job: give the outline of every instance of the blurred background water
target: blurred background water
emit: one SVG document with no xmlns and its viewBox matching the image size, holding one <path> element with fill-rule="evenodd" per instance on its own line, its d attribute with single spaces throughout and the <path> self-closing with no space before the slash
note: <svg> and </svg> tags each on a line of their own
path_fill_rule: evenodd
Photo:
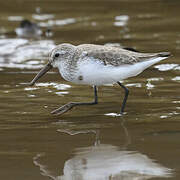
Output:
<svg viewBox="0 0 180 180">
<path fill-rule="evenodd" d="M 102 0 L 98 1 L 58 0 L 31 0 L 27 1 L 21 0 L 1 0 L 0 13 L 0 116 L 0 179 L 12 180 L 44 180 L 48 179 L 59 180 L 121 180 L 168 179 L 178 180 L 180 176 L 180 123 L 180 66 L 179 61 L 180 55 L 179 51 L 180 47 L 180 0 Z M 142 52 L 170 51 L 174 56 L 150 68 L 138 76 L 122 82 L 129 88 L 130 93 L 126 109 L 126 114 L 122 117 L 117 116 L 124 93 L 121 88 L 116 85 L 112 86 L 103 86 L 98 88 L 99 104 L 91 107 L 78 107 L 61 116 L 53 116 L 49 113 L 54 109 L 70 101 L 90 101 L 93 97 L 92 87 L 72 84 L 63 80 L 59 75 L 57 70 L 53 70 L 46 75 L 33 87 L 28 87 L 24 83 L 30 82 L 37 72 L 47 61 L 49 53 L 58 43 L 68 42 L 74 44 L 88 43 L 112 45 L 127 47 L 132 47 Z M 36 23 L 35 27 L 39 32 L 35 35 L 24 34 L 21 28 L 29 26 L 31 22 Z M 29 21 L 28 23 L 20 24 L 25 19 Z"/>
</svg>

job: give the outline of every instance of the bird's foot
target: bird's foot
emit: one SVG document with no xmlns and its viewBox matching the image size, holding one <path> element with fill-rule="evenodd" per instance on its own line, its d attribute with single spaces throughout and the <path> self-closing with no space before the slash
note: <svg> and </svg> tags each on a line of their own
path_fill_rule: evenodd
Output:
<svg viewBox="0 0 180 180">
<path fill-rule="evenodd" d="M 122 115 L 125 113 L 121 111 L 120 112 L 119 114 Z"/>
<path fill-rule="evenodd" d="M 59 108 L 56 109 L 51 112 L 51 114 L 58 115 L 64 114 L 66 112 L 73 108 L 76 104 L 77 103 L 71 102 L 69 103 L 68 103 L 64 105 Z"/>
<path fill-rule="evenodd" d="M 121 117 L 122 116 L 126 114 L 127 114 L 127 112 L 121 111 L 120 112 Z"/>
</svg>

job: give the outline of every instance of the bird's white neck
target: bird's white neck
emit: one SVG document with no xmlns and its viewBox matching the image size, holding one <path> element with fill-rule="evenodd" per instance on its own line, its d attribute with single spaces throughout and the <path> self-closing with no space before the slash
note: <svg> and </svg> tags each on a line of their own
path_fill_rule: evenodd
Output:
<svg viewBox="0 0 180 180">
<path fill-rule="evenodd" d="M 67 61 L 62 61 L 58 63 L 57 66 L 61 75 L 65 80 L 70 81 L 72 82 L 75 76 L 74 75 L 75 73 L 73 68 L 71 68 L 71 66 L 69 62 Z"/>
</svg>

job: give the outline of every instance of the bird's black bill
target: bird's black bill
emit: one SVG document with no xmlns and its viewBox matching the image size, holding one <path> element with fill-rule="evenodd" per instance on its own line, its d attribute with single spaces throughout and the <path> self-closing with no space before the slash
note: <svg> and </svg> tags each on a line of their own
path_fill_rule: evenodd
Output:
<svg viewBox="0 0 180 180">
<path fill-rule="evenodd" d="M 36 81 L 40 78 L 47 72 L 51 69 L 52 69 L 52 66 L 49 62 L 46 66 L 45 64 L 45 67 L 42 69 L 40 71 L 30 83 L 29 85 L 31 86 L 35 84 Z"/>
</svg>

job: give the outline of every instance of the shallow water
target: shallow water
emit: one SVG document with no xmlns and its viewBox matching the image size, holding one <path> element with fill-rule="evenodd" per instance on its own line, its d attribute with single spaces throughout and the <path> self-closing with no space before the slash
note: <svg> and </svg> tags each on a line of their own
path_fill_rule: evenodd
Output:
<svg viewBox="0 0 180 180">
<path fill-rule="evenodd" d="M 133 0 L 105 1 L 58 1 L 46 0 L 42 2 L 34 0 L 28 1 L 8 1 L 1 1 L 0 12 L 0 106 L 0 162 L 0 179 L 12 180 L 44 180 L 48 179 L 59 180 L 107 180 L 117 180 L 171 179 L 178 180 L 180 176 L 180 123 L 180 66 L 179 61 L 180 55 L 179 51 L 180 47 L 180 13 L 179 9 L 180 4 L 178 0 Z M 29 87 L 26 83 L 31 81 L 40 68 L 46 63 L 49 51 L 61 42 L 69 42 L 74 44 L 89 43 L 116 45 L 131 47 L 143 52 L 170 51 L 174 56 L 148 69 L 138 76 L 122 82 L 129 88 L 130 93 L 126 109 L 126 113 L 123 117 L 118 115 L 124 93 L 118 85 L 110 86 L 103 86 L 98 88 L 99 104 L 95 106 L 77 107 L 62 116 L 54 116 L 50 114 L 52 110 L 70 101 L 91 101 L 93 94 L 92 87 L 76 85 L 65 81 L 61 78 L 56 70 L 51 71 L 45 76 L 33 87 Z M 29 19 L 37 23 L 45 33 L 47 27 L 54 33 L 49 37 L 43 36 L 37 39 L 18 38 L 14 32 L 22 19 Z"/>
</svg>

